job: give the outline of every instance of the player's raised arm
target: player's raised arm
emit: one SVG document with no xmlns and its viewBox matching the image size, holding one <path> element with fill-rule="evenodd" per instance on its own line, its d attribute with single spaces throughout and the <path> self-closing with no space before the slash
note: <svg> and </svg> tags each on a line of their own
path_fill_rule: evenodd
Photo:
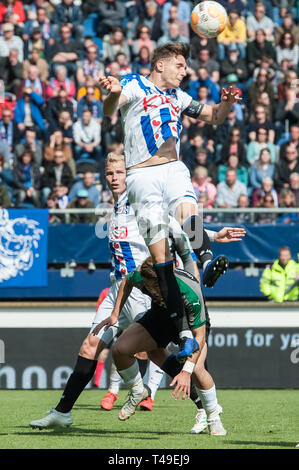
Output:
<svg viewBox="0 0 299 470">
<path fill-rule="evenodd" d="M 121 93 L 122 90 L 120 82 L 117 78 L 110 76 L 104 76 L 100 77 L 98 81 L 100 86 L 106 90 L 109 91 L 109 95 L 107 97 L 104 101 L 103 106 L 103 111 L 104 115 L 112 116 L 128 99 Z"/>
<path fill-rule="evenodd" d="M 222 89 L 221 103 L 211 106 L 212 105 L 202 104 L 193 100 L 189 106 L 185 109 L 184 113 L 188 116 L 202 120 L 210 124 L 214 125 L 218 125 L 222 124 L 228 115 L 232 106 L 237 102 L 243 99 L 238 95 L 238 90 L 233 90 L 235 89 L 232 87 Z"/>
</svg>

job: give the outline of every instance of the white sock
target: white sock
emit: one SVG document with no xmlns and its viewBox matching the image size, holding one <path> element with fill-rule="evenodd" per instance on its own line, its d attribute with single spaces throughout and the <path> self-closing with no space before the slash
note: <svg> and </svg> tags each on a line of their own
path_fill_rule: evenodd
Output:
<svg viewBox="0 0 299 470">
<path fill-rule="evenodd" d="M 112 363 L 110 377 L 110 382 L 109 386 L 108 391 L 115 394 L 118 394 L 122 380 L 122 379 L 118 372 L 114 363 L 113 361 Z"/>
<path fill-rule="evenodd" d="M 193 334 L 192 334 L 191 330 L 184 330 L 179 333 L 179 337 L 180 339 L 184 337 L 191 338 L 193 338 Z"/>
<path fill-rule="evenodd" d="M 148 385 L 151 391 L 151 397 L 154 401 L 154 397 L 163 377 L 164 373 L 158 366 L 151 361 L 149 363 L 149 368 L 148 372 L 149 376 Z"/>
<path fill-rule="evenodd" d="M 208 415 L 209 415 L 216 410 L 217 410 L 218 401 L 217 400 L 216 389 L 215 384 L 208 390 L 203 390 L 197 389 L 199 393 L 202 403 L 203 407 Z"/>
<path fill-rule="evenodd" d="M 144 387 L 137 360 L 136 359 L 132 366 L 126 369 L 122 370 L 118 370 L 119 375 L 120 375 L 128 387 L 133 390 L 137 392 L 142 391 Z"/>
</svg>

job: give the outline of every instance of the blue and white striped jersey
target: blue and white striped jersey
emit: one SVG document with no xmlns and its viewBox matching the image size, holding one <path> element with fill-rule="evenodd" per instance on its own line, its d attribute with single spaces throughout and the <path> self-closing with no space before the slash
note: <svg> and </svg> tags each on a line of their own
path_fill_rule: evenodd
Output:
<svg viewBox="0 0 299 470">
<path fill-rule="evenodd" d="M 192 97 L 180 89 L 171 89 L 164 91 L 159 90 L 152 82 L 145 77 L 138 74 L 131 74 L 126 76 L 121 80 L 122 94 L 126 96 L 127 101 L 121 108 L 125 138 L 124 143 L 124 149 L 126 164 L 126 168 L 142 163 L 157 153 L 161 145 L 170 138 L 174 137 L 176 141 L 177 154 L 179 158 L 180 135 L 182 127 L 180 119 L 180 115 L 191 103 Z"/>
<path fill-rule="evenodd" d="M 150 254 L 142 236 L 140 235 L 135 215 L 133 210 L 128 200 L 127 193 L 124 193 L 114 206 L 114 209 L 109 222 L 109 245 L 112 257 L 112 269 L 111 280 L 120 279 L 140 265 Z"/>
</svg>

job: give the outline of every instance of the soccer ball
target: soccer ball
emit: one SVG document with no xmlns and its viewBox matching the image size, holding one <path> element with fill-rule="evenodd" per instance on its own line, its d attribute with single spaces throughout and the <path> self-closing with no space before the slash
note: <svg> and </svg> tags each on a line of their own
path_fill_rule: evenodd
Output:
<svg viewBox="0 0 299 470">
<path fill-rule="evenodd" d="M 191 16 L 191 26 L 193 30 L 198 36 L 206 38 L 214 38 L 224 30 L 227 23 L 227 15 L 226 11 L 222 5 L 215 1 L 206 0 L 196 5 L 193 10 Z"/>
</svg>

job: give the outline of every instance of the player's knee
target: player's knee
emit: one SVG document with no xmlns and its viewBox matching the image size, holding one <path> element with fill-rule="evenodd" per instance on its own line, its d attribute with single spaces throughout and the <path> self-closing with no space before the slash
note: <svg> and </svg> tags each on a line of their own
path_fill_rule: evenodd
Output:
<svg viewBox="0 0 299 470">
<path fill-rule="evenodd" d="M 125 343 L 120 341 L 118 341 L 113 345 L 112 350 L 112 355 L 115 360 L 120 357 L 128 354 L 127 348 Z"/>
<path fill-rule="evenodd" d="M 97 353 L 97 349 L 99 341 L 100 340 L 96 336 L 89 334 L 83 342 L 80 351 L 80 355 L 86 358 L 90 359 L 94 359 Z"/>
</svg>

